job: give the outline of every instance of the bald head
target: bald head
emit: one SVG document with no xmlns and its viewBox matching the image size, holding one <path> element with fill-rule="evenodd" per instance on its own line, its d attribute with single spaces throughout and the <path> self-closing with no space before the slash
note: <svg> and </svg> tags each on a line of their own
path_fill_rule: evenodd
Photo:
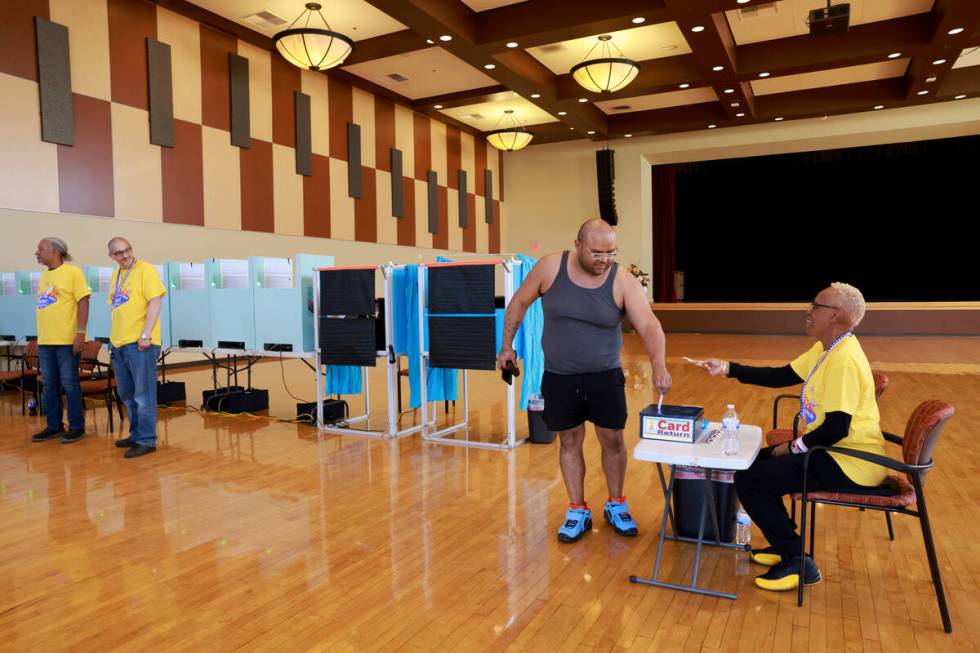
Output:
<svg viewBox="0 0 980 653">
<path fill-rule="evenodd" d="M 601 235 L 610 234 L 615 240 L 615 230 L 609 223 L 599 218 L 594 218 L 585 222 L 581 225 L 577 235 L 577 240 L 583 243 L 588 243 L 597 235 Z"/>
</svg>

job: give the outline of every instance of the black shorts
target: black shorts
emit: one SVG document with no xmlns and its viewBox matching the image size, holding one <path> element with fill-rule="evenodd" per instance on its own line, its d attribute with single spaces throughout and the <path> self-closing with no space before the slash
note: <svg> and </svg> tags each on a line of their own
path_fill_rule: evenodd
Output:
<svg viewBox="0 0 980 653">
<path fill-rule="evenodd" d="M 544 400 L 544 420 L 549 430 L 554 431 L 570 430 L 589 420 L 598 427 L 619 430 L 624 429 L 627 419 L 627 406 L 625 392 L 625 378 L 621 367 L 596 373 L 568 375 L 557 374 L 545 371 L 542 378 L 541 389 Z"/>
</svg>

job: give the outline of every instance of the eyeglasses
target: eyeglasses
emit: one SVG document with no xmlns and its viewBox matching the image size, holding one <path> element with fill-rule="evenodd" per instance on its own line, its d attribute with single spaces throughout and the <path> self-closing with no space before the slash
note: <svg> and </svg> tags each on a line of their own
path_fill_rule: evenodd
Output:
<svg viewBox="0 0 980 653">
<path fill-rule="evenodd" d="M 619 252 L 615 250 L 610 252 L 599 252 L 594 250 L 588 249 L 588 251 L 592 258 L 598 260 L 614 260 Z"/>
<path fill-rule="evenodd" d="M 114 251 L 110 251 L 109 254 L 112 257 L 119 257 L 127 254 L 133 251 L 131 247 L 126 248 L 121 250 Z"/>
<path fill-rule="evenodd" d="M 823 304 L 813 301 L 810 305 L 811 310 L 815 310 L 819 308 L 825 308 L 830 309 L 839 310 L 840 307 L 829 305 Z"/>
</svg>

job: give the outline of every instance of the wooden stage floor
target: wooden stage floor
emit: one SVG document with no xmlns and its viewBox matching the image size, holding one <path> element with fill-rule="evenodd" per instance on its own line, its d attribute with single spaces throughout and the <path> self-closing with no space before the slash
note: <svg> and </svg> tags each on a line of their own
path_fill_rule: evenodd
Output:
<svg viewBox="0 0 980 653">
<path fill-rule="evenodd" d="M 628 584 L 629 574 L 650 574 L 663 501 L 653 465 L 631 461 L 625 489 L 641 533 L 632 539 L 617 537 L 600 518 L 605 489 L 595 438 L 588 439 L 586 493 L 598 520 L 592 533 L 571 546 L 554 538 L 567 501 L 557 465 L 558 443 L 499 452 L 423 443 L 415 435 L 394 441 L 328 435 L 319 440 L 311 426 L 257 418 L 207 416 L 178 407 L 160 411 L 160 450 L 143 458 L 125 461 L 108 433 L 104 407 L 88 406 L 88 437 L 75 444 L 29 442 L 43 421 L 21 416 L 17 392 L 0 393 L 0 589 L 0 650 L 54 650 L 376 650 L 897 651 L 967 651 L 980 649 L 980 468 L 976 434 L 980 420 L 980 338 L 869 337 L 861 339 L 875 367 L 892 378 L 880 405 L 885 429 L 901 432 L 912 408 L 923 399 L 946 399 L 958 408 L 938 447 L 927 490 L 955 632 L 943 634 L 916 520 L 897 516 L 895 542 L 889 542 L 882 515 L 821 506 L 816 555 L 826 581 L 808 591 L 804 608 L 796 608 L 795 594 L 767 594 L 751 585 L 759 570 L 734 552 L 706 550 L 702 576 L 711 585 L 740 594 L 735 602 Z M 712 355 L 759 364 L 783 364 L 810 345 L 805 337 L 669 335 L 668 354 L 675 387 L 669 402 L 703 404 L 709 417 L 719 419 L 727 402 L 735 402 L 743 422 L 769 426 L 774 391 L 711 378 L 679 357 Z M 312 372 L 296 361 L 257 364 L 254 385 L 270 389 L 272 415 L 295 416 L 294 395 L 306 401 L 314 396 Z M 497 373 L 471 375 L 471 438 L 488 439 L 504 429 L 503 386 Z M 627 335 L 624 358 L 631 414 L 626 445 L 636 443 L 637 411 L 651 401 L 650 371 L 636 335 Z M 664 575 L 679 582 L 691 572 L 692 546 L 667 544 Z M 199 368 L 176 373 L 196 406 L 211 374 Z M 380 368 L 373 372 L 376 419 L 384 419 Z"/>
</svg>

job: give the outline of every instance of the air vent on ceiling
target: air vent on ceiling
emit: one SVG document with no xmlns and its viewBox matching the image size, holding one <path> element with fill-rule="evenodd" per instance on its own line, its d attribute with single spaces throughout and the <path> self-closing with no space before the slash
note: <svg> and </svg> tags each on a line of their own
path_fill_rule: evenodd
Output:
<svg viewBox="0 0 980 653">
<path fill-rule="evenodd" d="M 611 108 L 615 111 L 623 111 L 631 109 L 631 105 L 618 105 Z"/>
<path fill-rule="evenodd" d="M 261 28 L 277 28 L 288 23 L 288 21 L 277 15 L 268 11 L 260 11 L 260 12 L 243 17 L 242 20 L 251 25 Z"/>
<path fill-rule="evenodd" d="M 402 82 L 409 81 L 409 78 L 399 73 L 391 73 L 386 76 L 390 79 L 396 82 Z"/>
<path fill-rule="evenodd" d="M 743 20 L 774 16 L 778 14 L 778 5 L 774 2 L 751 6 L 739 9 L 739 19 Z"/>
<path fill-rule="evenodd" d="M 552 53 L 567 50 L 567 48 L 564 44 L 560 43 L 551 44 L 540 46 L 539 50 L 544 53 Z"/>
<path fill-rule="evenodd" d="M 470 118 L 478 120 L 482 120 L 487 119 L 482 114 L 476 113 L 468 114 Z"/>
</svg>

